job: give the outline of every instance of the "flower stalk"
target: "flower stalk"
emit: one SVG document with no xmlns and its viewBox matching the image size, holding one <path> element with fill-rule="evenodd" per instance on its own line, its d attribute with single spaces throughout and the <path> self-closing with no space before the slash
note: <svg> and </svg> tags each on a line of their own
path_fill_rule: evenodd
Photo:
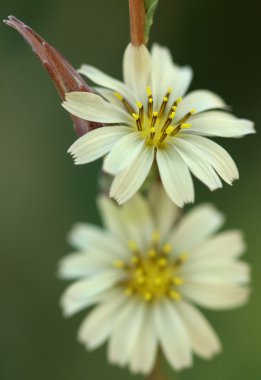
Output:
<svg viewBox="0 0 261 380">
<path fill-rule="evenodd" d="M 160 356 L 159 354 L 154 368 L 152 372 L 149 376 L 147 380 L 167 380 L 162 367 L 162 362 Z"/>
<path fill-rule="evenodd" d="M 139 46 L 145 44 L 145 33 L 144 35 L 145 27 L 145 13 L 144 0 L 129 0 L 130 25 L 130 27 L 131 43 L 135 46 Z"/>
</svg>

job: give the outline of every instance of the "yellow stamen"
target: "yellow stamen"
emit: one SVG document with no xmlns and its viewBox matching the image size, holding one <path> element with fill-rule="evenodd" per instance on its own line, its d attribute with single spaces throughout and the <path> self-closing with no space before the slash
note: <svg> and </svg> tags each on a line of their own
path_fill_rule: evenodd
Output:
<svg viewBox="0 0 261 380">
<path fill-rule="evenodd" d="M 134 110 L 130 104 L 120 93 L 116 92 L 113 94 L 122 102 L 129 113 L 131 114 L 135 111 Z"/>
<path fill-rule="evenodd" d="M 117 100 L 123 101 L 123 97 L 120 93 L 116 92 L 113 94 L 119 99 Z"/>
<path fill-rule="evenodd" d="M 169 125 L 170 125 L 175 116 L 175 112 L 170 112 L 170 113 L 167 118 L 167 119 L 164 124 L 161 130 L 162 133 L 164 133 Z"/>
<path fill-rule="evenodd" d="M 141 276 L 141 277 L 138 278 L 137 281 L 139 285 L 141 285 L 145 283 L 145 278 Z"/>
<path fill-rule="evenodd" d="M 166 267 L 167 263 L 167 260 L 164 258 L 160 258 L 158 261 L 158 265 L 161 267 Z"/>
<path fill-rule="evenodd" d="M 197 109 L 193 109 L 187 113 L 180 121 L 179 119 L 179 124 L 183 124 L 184 123 L 194 114 L 195 114 L 196 110 Z"/>
<path fill-rule="evenodd" d="M 133 289 L 131 287 L 127 287 L 124 292 L 126 296 L 129 296 L 133 294 Z"/>
<path fill-rule="evenodd" d="M 149 137 L 151 141 L 154 139 L 156 131 L 155 127 L 151 127 L 150 130 L 150 137 Z"/>
<path fill-rule="evenodd" d="M 114 266 L 119 269 L 123 269 L 126 265 L 123 261 L 119 260 L 117 260 L 114 262 Z"/>
<path fill-rule="evenodd" d="M 171 244 L 168 243 L 164 244 L 164 245 L 162 249 L 163 253 L 167 255 L 172 251 L 172 247 Z"/>
<path fill-rule="evenodd" d="M 184 284 L 184 282 L 183 278 L 178 277 L 174 277 L 172 281 L 174 285 L 179 286 Z"/>
<path fill-rule="evenodd" d="M 133 255 L 131 260 L 134 265 L 138 264 L 140 260 L 139 257 L 135 256 L 134 257 Z"/>
<path fill-rule="evenodd" d="M 143 123 L 144 113 L 144 108 L 142 103 L 138 101 L 137 103 L 136 103 L 139 109 L 139 116 L 141 123 Z"/>
<path fill-rule="evenodd" d="M 152 296 L 151 292 L 146 292 L 144 295 L 144 297 L 145 301 L 149 301 L 152 300 L 153 296 Z"/>
<path fill-rule="evenodd" d="M 173 290 L 169 292 L 169 296 L 173 299 L 177 301 L 180 301 L 181 299 L 181 294 L 178 292 L 174 290 Z"/>
<path fill-rule="evenodd" d="M 136 122 L 136 124 L 138 131 L 142 131 L 142 126 L 140 118 L 140 116 L 135 113 L 132 113 L 132 115 Z"/>
<path fill-rule="evenodd" d="M 153 114 L 151 122 L 151 127 L 154 127 L 156 123 L 158 115 L 158 112 L 153 112 Z"/>
<path fill-rule="evenodd" d="M 160 286 L 162 283 L 162 279 L 160 277 L 156 277 L 155 280 L 155 285 Z"/>
<path fill-rule="evenodd" d="M 148 252 L 148 256 L 151 258 L 155 258 L 157 255 L 157 253 L 155 249 L 150 249 Z"/>
</svg>

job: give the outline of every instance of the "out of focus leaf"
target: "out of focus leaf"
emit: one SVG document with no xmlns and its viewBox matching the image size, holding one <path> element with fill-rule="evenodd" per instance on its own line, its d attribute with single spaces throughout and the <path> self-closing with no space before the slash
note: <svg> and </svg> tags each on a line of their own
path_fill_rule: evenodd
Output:
<svg viewBox="0 0 261 380">
<path fill-rule="evenodd" d="M 149 37 L 150 30 L 153 23 L 153 19 L 156 8 L 158 4 L 158 0 L 144 0 L 144 4 L 146 13 L 145 24 L 145 38 L 146 42 L 148 41 Z"/>
</svg>

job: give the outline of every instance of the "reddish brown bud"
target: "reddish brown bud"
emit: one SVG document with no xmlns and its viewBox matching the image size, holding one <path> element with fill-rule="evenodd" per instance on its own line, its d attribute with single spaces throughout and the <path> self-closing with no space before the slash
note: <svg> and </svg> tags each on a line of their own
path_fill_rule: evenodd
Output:
<svg viewBox="0 0 261 380">
<path fill-rule="evenodd" d="M 28 26 L 13 16 L 9 16 L 8 20 L 4 20 L 5 23 L 18 31 L 31 46 L 34 52 L 39 59 L 50 76 L 62 100 L 64 100 L 64 94 L 73 91 L 94 92 L 94 90 L 89 87 L 78 73 L 61 54 L 57 50 L 47 43 L 44 39 Z M 100 127 L 101 124 L 81 119 L 73 115 L 71 115 L 76 132 L 80 136 L 93 129 Z"/>
</svg>

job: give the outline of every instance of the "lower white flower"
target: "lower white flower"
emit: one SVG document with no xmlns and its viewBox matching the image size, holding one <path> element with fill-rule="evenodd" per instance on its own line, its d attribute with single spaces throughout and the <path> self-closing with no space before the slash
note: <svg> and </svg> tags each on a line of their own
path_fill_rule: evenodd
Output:
<svg viewBox="0 0 261 380">
<path fill-rule="evenodd" d="M 212 190 L 222 187 L 221 178 L 230 185 L 238 176 L 238 170 L 232 158 L 221 146 L 212 141 L 207 137 L 238 137 L 254 132 L 253 122 L 238 119 L 227 112 L 227 106 L 221 98 L 210 91 L 198 90 L 185 95 L 192 78 L 192 70 L 188 67 L 180 67 L 174 64 L 169 51 L 165 48 L 153 45 L 151 55 L 145 46 L 135 47 L 130 44 L 126 50 L 123 63 L 124 83 L 113 78 L 90 66 L 83 65 L 80 72 L 99 85 L 96 89 L 98 94 L 79 92 L 67 93 L 63 106 L 72 114 L 83 119 L 103 123 L 104 127 L 95 130 L 79 138 L 68 151 L 74 156 L 76 164 L 85 164 L 106 155 L 103 169 L 114 176 L 110 194 L 120 204 L 124 203 L 138 191 L 149 173 L 154 161 L 157 165 L 163 186 L 171 199 L 180 207 L 194 201 L 194 191 L 191 173 Z"/>
<path fill-rule="evenodd" d="M 148 201 L 138 194 L 120 208 L 107 198 L 103 197 L 99 199 L 100 210 L 107 230 L 87 224 L 80 224 L 75 227 L 70 235 L 70 242 L 78 251 L 67 256 L 60 261 L 59 275 L 65 279 L 78 280 L 67 289 L 61 299 L 61 303 L 65 316 L 70 316 L 85 308 L 96 305 L 83 321 L 78 334 L 79 341 L 89 349 L 94 349 L 108 340 L 108 360 L 121 366 L 128 365 L 132 372 L 150 373 L 153 367 L 158 349 L 160 348 L 171 366 L 178 370 L 192 365 L 192 352 L 207 359 L 218 353 L 221 348 L 220 342 L 212 327 L 194 304 L 211 309 L 230 309 L 244 304 L 248 297 L 249 266 L 239 259 L 245 248 L 241 233 L 235 230 L 214 234 L 223 225 L 223 216 L 213 206 L 206 204 L 194 208 L 181 218 L 177 208 L 165 195 L 158 184 L 150 193 Z"/>
</svg>

